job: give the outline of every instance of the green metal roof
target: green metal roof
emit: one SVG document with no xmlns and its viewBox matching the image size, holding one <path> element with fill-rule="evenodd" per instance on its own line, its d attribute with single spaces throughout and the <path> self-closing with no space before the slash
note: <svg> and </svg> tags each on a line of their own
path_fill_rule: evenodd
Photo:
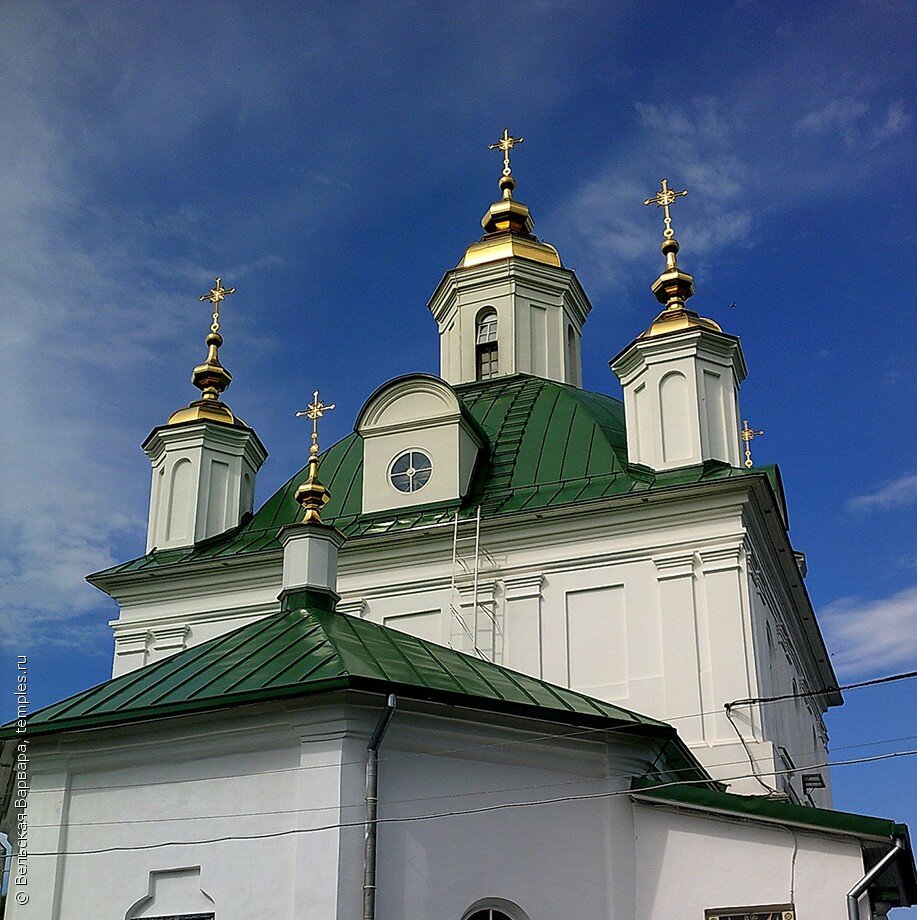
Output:
<svg viewBox="0 0 917 920">
<path fill-rule="evenodd" d="M 780 495 L 776 468 L 738 469 L 716 462 L 660 474 L 627 465 L 623 403 L 608 396 L 522 374 L 454 387 L 462 405 L 488 440 L 489 452 L 477 469 L 465 501 L 410 508 L 400 512 L 362 514 L 363 439 L 355 432 L 324 453 L 320 472 L 332 495 L 322 517 L 350 538 L 397 531 L 450 520 L 457 511 L 471 517 L 480 505 L 482 515 L 491 516 L 598 500 L 611 496 L 740 476 L 766 476 Z M 305 466 L 272 496 L 253 517 L 239 527 L 188 548 L 154 552 L 96 574 L 105 576 L 200 560 L 281 549 L 276 535 L 281 526 L 296 521 L 301 513 L 293 494 L 308 472 Z"/>
<path fill-rule="evenodd" d="M 669 725 L 622 708 L 394 630 L 384 626 L 319 607 L 312 594 L 305 592 L 286 599 L 296 607 L 271 615 L 226 634 L 109 681 L 32 714 L 28 720 L 28 736 L 125 724 L 137 721 L 348 689 L 385 693 L 558 722 L 608 728 L 659 737 L 669 742 L 668 761 L 677 770 L 701 781 L 710 781 Z M 14 722 L 0 728 L 0 739 L 15 736 Z"/>
<path fill-rule="evenodd" d="M 796 804 L 784 800 L 757 795 L 740 795 L 714 789 L 683 785 L 654 788 L 653 784 L 644 780 L 634 780 L 633 793 L 663 802 L 731 813 L 743 816 L 803 825 L 819 829 L 836 831 L 869 837 L 889 838 L 907 834 L 907 826 L 891 820 Z"/>
</svg>

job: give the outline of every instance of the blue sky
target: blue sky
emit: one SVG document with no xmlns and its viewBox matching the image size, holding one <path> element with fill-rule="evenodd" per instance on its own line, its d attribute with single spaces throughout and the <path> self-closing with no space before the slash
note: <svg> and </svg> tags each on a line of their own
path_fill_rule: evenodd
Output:
<svg viewBox="0 0 917 920">
<path fill-rule="evenodd" d="M 293 417 L 316 385 L 341 407 L 326 418 L 325 440 L 347 434 L 364 399 L 379 383 L 401 372 L 438 370 L 437 334 L 425 304 L 441 276 L 480 232 L 479 217 L 495 195 L 500 159 L 486 148 L 506 126 L 527 138 L 514 157 L 518 196 L 531 207 L 540 233 L 578 273 L 595 306 L 584 332 L 584 379 L 589 389 L 620 393 L 606 362 L 649 322 L 657 308 L 648 287 L 660 269 L 660 215 L 640 205 L 664 175 L 691 194 L 673 208 L 683 264 L 697 279 L 695 307 L 741 337 L 750 372 L 741 396 L 743 413 L 767 434 L 753 445 L 758 463 L 780 463 L 789 497 L 793 543 L 809 557 L 808 585 L 842 681 L 915 668 L 917 641 L 913 363 L 913 129 L 912 4 L 892 2 L 635 4 L 566 2 L 261 4 L 47 4 L 33 0 L 1 12 L 0 271 L 3 346 L 0 541 L 3 654 L 29 654 L 34 705 L 46 704 L 108 677 L 114 604 L 82 581 L 85 574 L 143 552 L 150 469 L 139 445 L 149 430 L 193 397 L 189 370 L 201 359 L 208 315 L 197 299 L 218 273 L 239 290 L 224 309 L 224 359 L 235 379 L 226 401 L 257 430 L 272 454 L 259 477 L 259 502 L 305 461 L 307 437 Z M 854 693 L 828 718 L 836 759 L 916 746 L 913 740 L 861 748 L 847 746 L 917 734 L 917 680 Z M 836 806 L 917 821 L 913 759 L 835 769 Z"/>
</svg>

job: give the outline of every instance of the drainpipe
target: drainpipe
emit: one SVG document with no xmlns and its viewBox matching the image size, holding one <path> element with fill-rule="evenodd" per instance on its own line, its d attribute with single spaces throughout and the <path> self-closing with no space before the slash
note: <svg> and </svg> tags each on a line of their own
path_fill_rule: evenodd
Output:
<svg viewBox="0 0 917 920">
<path fill-rule="evenodd" d="M 879 862 L 854 885 L 847 894 L 847 906 L 848 920 L 859 920 L 859 910 L 858 905 L 859 899 L 873 881 L 893 862 L 905 851 L 905 843 L 903 837 L 895 837 L 894 846 Z"/>
<path fill-rule="evenodd" d="M 363 911 L 363 920 L 375 920 L 377 811 L 378 799 L 378 751 L 390 721 L 396 709 L 397 701 L 395 694 L 389 694 L 385 709 L 381 715 L 370 739 L 367 749 L 366 780 L 366 806 L 364 858 Z"/>
</svg>

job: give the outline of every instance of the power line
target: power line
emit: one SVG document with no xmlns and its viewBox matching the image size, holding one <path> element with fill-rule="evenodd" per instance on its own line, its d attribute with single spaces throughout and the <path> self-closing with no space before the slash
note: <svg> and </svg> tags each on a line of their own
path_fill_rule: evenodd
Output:
<svg viewBox="0 0 917 920">
<path fill-rule="evenodd" d="M 750 698 L 726 703 L 724 707 L 726 716 L 746 754 L 751 771 L 758 783 L 769 793 L 777 792 L 759 774 L 756 761 L 746 740 L 733 717 L 732 711 L 736 706 L 760 703 L 768 703 L 792 699 L 799 699 L 823 694 L 829 691 L 797 691 L 790 694 L 783 694 L 770 697 Z M 916 677 L 917 671 L 899 673 L 837 687 L 837 691 L 858 689 Z"/>
<path fill-rule="evenodd" d="M 212 820 L 308 813 L 365 807 L 365 802 L 361 800 L 355 803 L 299 808 L 229 813 L 217 815 L 188 815 L 163 818 L 129 819 L 106 821 L 67 822 L 69 827 L 121 826 L 135 824 L 171 823 L 183 821 Z M 392 805 L 491 795 L 534 789 L 558 788 L 600 782 L 607 779 L 626 778 L 634 776 L 633 770 L 625 773 L 609 772 L 602 776 L 562 782 L 481 790 L 444 795 L 387 800 L 385 804 Z M 900 741 L 913 740 L 917 735 L 912 735 L 854 745 L 838 747 L 835 751 L 855 749 Z M 640 774 L 640 779 L 688 772 L 695 767 L 648 771 Z M 746 763 L 746 757 L 735 761 L 718 762 L 717 767 L 734 766 Z M 39 823 L 29 822 L 31 828 L 58 827 L 60 823 Z M 817 768 L 817 764 L 796 766 L 796 772 Z"/>
<path fill-rule="evenodd" d="M 167 841 L 151 844 L 119 846 L 80 850 L 30 852 L 30 856 L 58 856 L 97 855 L 106 853 L 158 849 L 175 846 L 187 846 L 277 838 L 304 833 L 315 833 L 330 830 L 364 827 L 364 820 L 352 822 L 343 822 L 307 828 L 294 828 L 280 831 L 249 835 L 235 835 L 188 841 Z M 377 818 L 377 824 L 403 823 L 473 815 L 514 808 L 524 808 L 569 802 L 588 801 L 635 794 L 641 790 L 626 789 L 519 802 L 506 802 L 457 811 L 450 811 L 408 816 Z M 813 764 L 808 768 L 840 766 L 873 762 L 917 754 L 916 749 L 842 761 L 826 761 L 819 764 Z M 656 785 L 649 788 L 656 790 L 696 784 L 696 780 L 681 780 Z M 725 782 L 731 782 L 741 779 L 752 778 L 753 774 L 742 774 L 728 778 Z M 797 772 L 798 768 L 792 770 L 774 771 L 779 774 Z"/>
<path fill-rule="evenodd" d="M 882 677 L 838 686 L 834 688 L 824 688 L 817 690 L 802 691 L 774 696 L 742 699 L 725 704 L 727 710 L 736 706 L 760 703 L 767 703 L 792 699 L 826 695 L 835 692 L 864 688 L 917 677 L 917 670 L 888 675 Z"/>
<path fill-rule="evenodd" d="M 532 734 L 527 737 L 427 751 L 419 751 L 393 755 L 386 759 L 389 763 L 429 756 L 442 756 L 486 749 L 535 743 L 544 740 L 561 740 L 592 735 L 624 734 L 633 735 L 634 724 L 625 726 L 578 729 L 564 732 L 548 732 Z M 361 760 L 301 765 L 262 771 L 259 775 L 269 775 L 329 768 L 339 768 L 347 766 L 365 766 L 365 762 Z M 111 784 L 90 787 L 94 791 L 129 788 L 202 782 L 212 777 L 199 778 L 180 778 L 158 782 Z M 733 701 L 726 706 L 731 707 L 759 702 L 769 702 L 822 694 L 828 691 L 807 691 L 766 698 L 754 698 Z M 917 671 L 912 671 L 839 687 L 838 689 L 847 690 L 915 677 Z M 705 717 L 725 714 L 723 709 L 711 709 L 670 717 L 660 720 L 666 724 Z"/>
</svg>

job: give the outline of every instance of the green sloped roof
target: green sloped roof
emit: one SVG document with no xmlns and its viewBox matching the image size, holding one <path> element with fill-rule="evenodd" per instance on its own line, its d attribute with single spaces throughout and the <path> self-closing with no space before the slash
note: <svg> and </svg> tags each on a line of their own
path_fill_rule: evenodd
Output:
<svg viewBox="0 0 917 920">
<path fill-rule="evenodd" d="M 361 514 L 363 439 L 354 432 L 324 453 L 320 473 L 332 496 L 322 516 L 349 537 L 386 533 L 450 520 L 457 510 L 471 517 L 480 505 L 483 516 L 490 516 L 602 499 L 610 496 L 737 476 L 768 476 L 779 494 L 775 468 L 737 469 L 716 462 L 660 474 L 628 466 L 623 403 L 608 396 L 532 376 L 519 374 L 454 387 L 465 409 L 488 440 L 489 452 L 475 473 L 470 492 L 462 502 L 410 508 L 400 512 Z M 224 534 L 184 549 L 157 551 L 96 574 L 112 575 L 178 563 L 281 549 L 276 535 L 281 526 L 296 521 L 301 513 L 293 494 L 307 475 L 305 466 L 272 496 L 246 523 Z"/>
<path fill-rule="evenodd" d="M 758 795 L 741 795 L 713 789 L 702 789 L 695 786 L 668 786 L 656 787 L 652 781 L 633 780 L 632 787 L 634 794 L 660 802 L 732 813 L 737 815 L 796 824 L 817 828 L 874 837 L 889 838 L 907 833 L 907 827 L 892 820 L 796 804 L 785 800 Z"/>
<path fill-rule="evenodd" d="M 678 740 L 671 726 L 599 700 L 382 626 L 312 604 L 272 615 L 100 685 L 32 714 L 28 720 L 29 736 L 128 723 L 148 719 L 346 689 L 399 693 L 405 696 L 556 721 L 620 729 Z M 0 729 L 0 737 L 13 737 L 13 723 Z M 299 605 L 311 596 L 305 593 L 289 599 Z M 697 767 L 691 755 L 682 755 L 690 767 Z"/>
</svg>

